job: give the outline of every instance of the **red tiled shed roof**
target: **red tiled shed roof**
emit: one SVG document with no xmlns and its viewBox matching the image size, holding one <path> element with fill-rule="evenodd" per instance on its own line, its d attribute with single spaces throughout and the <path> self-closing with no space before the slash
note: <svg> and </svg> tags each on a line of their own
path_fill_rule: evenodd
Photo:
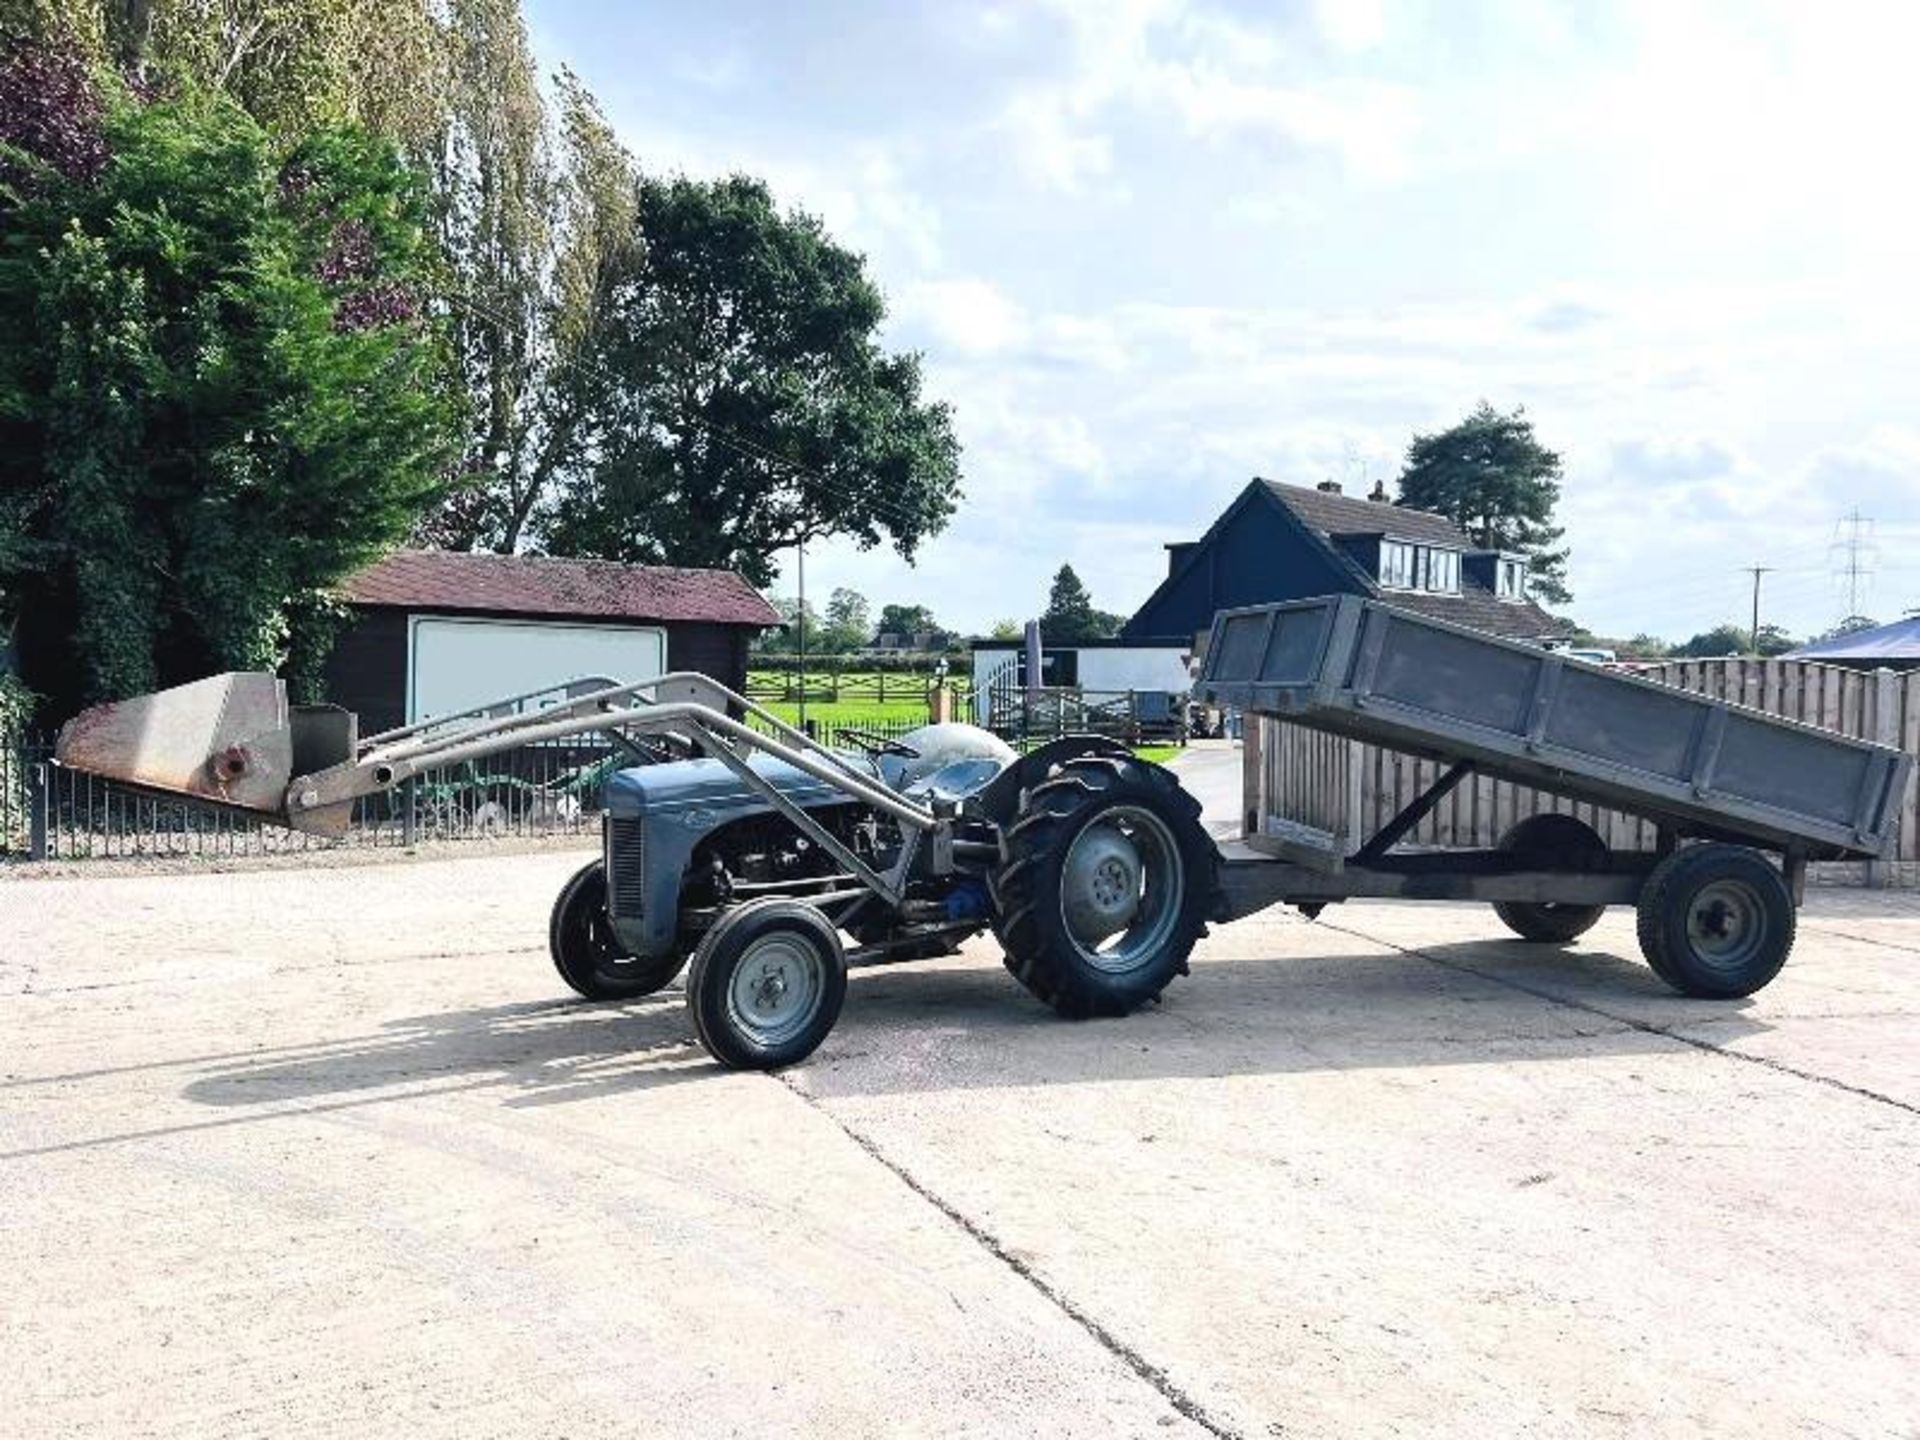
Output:
<svg viewBox="0 0 1920 1440">
<path fill-rule="evenodd" d="M 343 586 L 344 598 L 351 604 L 429 611 L 471 611 L 557 617 L 705 622 L 767 627 L 780 623 L 775 610 L 734 571 L 631 565 L 607 561 L 402 549 L 351 577 Z"/>
</svg>

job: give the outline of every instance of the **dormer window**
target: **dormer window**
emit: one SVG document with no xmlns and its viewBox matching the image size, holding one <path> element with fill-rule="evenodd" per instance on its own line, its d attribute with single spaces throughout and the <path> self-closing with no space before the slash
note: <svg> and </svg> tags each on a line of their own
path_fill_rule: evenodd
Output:
<svg viewBox="0 0 1920 1440">
<path fill-rule="evenodd" d="M 1523 561 L 1502 558 L 1498 566 L 1498 595 L 1501 599 L 1519 601 L 1526 599 L 1527 579 L 1527 564 Z"/>
<path fill-rule="evenodd" d="M 1390 540 L 1381 542 L 1378 580 L 1382 588 L 1456 594 L 1460 592 L 1461 556 L 1457 551 Z"/>
</svg>

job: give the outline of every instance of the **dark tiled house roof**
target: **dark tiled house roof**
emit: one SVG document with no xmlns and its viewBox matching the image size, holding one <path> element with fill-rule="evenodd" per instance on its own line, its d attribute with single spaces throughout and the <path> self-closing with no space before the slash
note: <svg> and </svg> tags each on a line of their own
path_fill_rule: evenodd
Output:
<svg viewBox="0 0 1920 1440">
<path fill-rule="evenodd" d="M 342 590 L 351 604 L 433 611 L 463 611 L 578 618 L 703 622 L 768 627 L 780 623 L 776 612 L 740 575 L 732 571 L 631 565 L 605 561 L 402 549 L 349 578 Z"/>
<path fill-rule="evenodd" d="M 1470 552 L 1481 548 L 1449 518 L 1392 504 L 1263 479 L 1260 483 L 1302 523 L 1325 540 L 1337 535 L 1373 535 Z M 1531 638 L 1557 635 L 1570 628 L 1530 601 L 1505 600 L 1463 575 L 1458 594 L 1387 589 L 1374 584 L 1381 599 L 1390 605 L 1500 635 Z"/>
<path fill-rule="evenodd" d="M 1441 515 L 1405 508 L 1392 503 L 1369 500 L 1264 479 L 1260 482 L 1307 526 L 1325 536 L 1344 534 L 1384 534 L 1391 538 L 1468 550 L 1477 548 L 1453 521 Z"/>
</svg>

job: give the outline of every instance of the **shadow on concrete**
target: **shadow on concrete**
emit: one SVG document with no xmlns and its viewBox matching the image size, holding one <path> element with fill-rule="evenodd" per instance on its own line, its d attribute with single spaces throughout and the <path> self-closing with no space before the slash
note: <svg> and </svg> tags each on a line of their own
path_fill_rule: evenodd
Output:
<svg viewBox="0 0 1920 1440">
<path fill-rule="evenodd" d="M 1664 1028 L 1714 1022 L 1716 1043 L 1767 1028 L 1743 1016 L 1744 1002 L 1709 1004 L 1676 998 L 1642 966 L 1599 951 L 1543 952 L 1540 947 L 1476 942 L 1402 953 L 1204 960 L 1159 1003 L 1123 1020 L 1064 1022 L 1032 999 L 981 949 L 961 963 L 939 962 L 857 971 L 837 1030 L 798 1073 L 817 1094 L 882 1093 L 980 1087 L 1560 1060 L 1671 1049 Z M 558 1001 L 448 1011 L 391 1021 L 378 1035 L 220 1060 L 186 1086 L 186 1097 L 215 1108 L 389 1103 L 412 1091 L 499 1089 L 508 1106 L 537 1106 L 606 1097 L 720 1075 L 696 1042 L 677 988 L 640 1002 L 614 1006 Z"/>
</svg>

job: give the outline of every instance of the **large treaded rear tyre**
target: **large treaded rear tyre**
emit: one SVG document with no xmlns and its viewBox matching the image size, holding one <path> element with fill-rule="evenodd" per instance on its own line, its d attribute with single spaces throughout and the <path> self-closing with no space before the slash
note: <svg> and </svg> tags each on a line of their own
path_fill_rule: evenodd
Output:
<svg viewBox="0 0 1920 1440">
<path fill-rule="evenodd" d="M 992 877 L 996 932 L 1009 970 L 1032 994 L 1066 1017 L 1117 1016 L 1157 997 L 1176 976 L 1187 972 L 1191 947 L 1204 935 L 1217 883 L 1218 852 L 1199 821 L 1200 805 L 1167 770 L 1129 757 L 1098 755 L 1071 759 L 1029 793 L 1021 811 L 1004 835 L 1009 860 Z M 1103 937 L 1098 930 L 1125 917 L 1127 926 Z"/>
<path fill-rule="evenodd" d="M 1785 964 L 1795 939 L 1796 913 L 1791 892 L 1781 872 L 1758 851 L 1729 843 L 1686 845 L 1657 865 L 1640 896 L 1637 914 L 1640 948 L 1656 974 L 1680 993 L 1697 998 L 1730 999 L 1748 996 L 1769 983 Z"/>
<path fill-rule="evenodd" d="M 1543 869 L 1596 869 L 1608 858 L 1608 846 L 1594 829 L 1571 815 L 1544 813 L 1523 818 L 1500 838 L 1497 847 L 1500 851 L 1520 854 Z M 1605 906 L 1584 906 L 1555 902 L 1498 901 L 1492 905 L 1499 919 L 1522 939 L 1542 943 L 1568 943 L 1590 929 L 1603 917 Z"/>
<path fill-rule="evenodd" d="M 594 861 L 577 872 L 560 891 L 551 914 L 549 931 L 550 953 L 559 976 L 580 996 L 593 1000 L 635 999 L 655 992 L 674 980 L 687 961 L 683 953 L 651 958 L 633 957 L 620 948 L 607 913 L 607 888 L 603 862 Z"/>
</svg>

